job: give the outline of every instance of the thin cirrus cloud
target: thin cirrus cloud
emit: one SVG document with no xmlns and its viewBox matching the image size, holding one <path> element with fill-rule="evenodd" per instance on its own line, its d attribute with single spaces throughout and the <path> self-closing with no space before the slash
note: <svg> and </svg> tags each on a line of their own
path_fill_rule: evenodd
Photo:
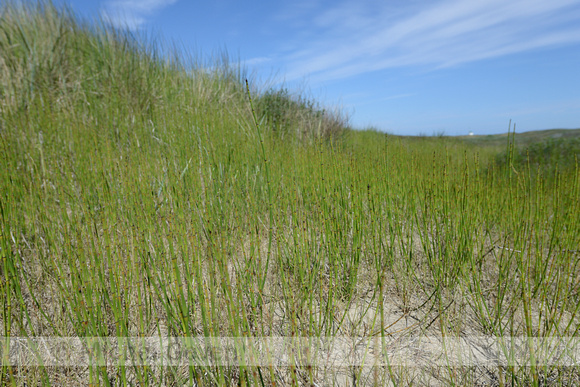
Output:
<svg viewBox="0 0 580 387">
<path fill-rule="evenodd" d="M 377 8 L 371 1 L 348 1 L 319 13 L 312 17 L 310 25 L 318 28 L 311 31 L 313 37 L 307 46 L 286 54 L 284 61 L 290 70 L 286 77 L 287 81 L 307 76 L 318 81 L 339 79 L 393 67 L 425 65 L 433 67 L 447 67 L 474 61 L 537 49 L 580 43 L 580 2 L 576 0 L 485 0 L 444 0 L 435 2 L 425 2 L 426 6 L 418 6 L 420 2 L 409 2 L 407 8 L 387 6 Z"/>
<path fill-rule="evenodd" d="M 107 2 L 100 11 L 105 20 L 117 27 L 133 30 L 139 29 L 147 22 L 147 18 L 155 12 L 176 2 L 178 0 L 113 0 Z"/>
</svg>

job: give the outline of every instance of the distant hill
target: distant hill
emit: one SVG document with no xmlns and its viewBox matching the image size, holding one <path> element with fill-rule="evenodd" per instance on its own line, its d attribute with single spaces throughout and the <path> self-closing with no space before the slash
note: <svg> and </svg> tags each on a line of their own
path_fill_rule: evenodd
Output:
<svg viewBox="0 0 580 387">
<path fill-rule="evenodd" d="M 525 146 L 550 139 L 580 138 L 580 128 L 576 129 L 554 129 L 534 131 L 524 132 L 520 133 L 516 132 L 514 138 L 516 146 Z M 507 133 L 491 135 L 456 136 L 458 137 L 453 137 L 459 139 L 471 144 L 482 145 L 496 146 L 505 144 L 507 140 Z"/>
</svg>

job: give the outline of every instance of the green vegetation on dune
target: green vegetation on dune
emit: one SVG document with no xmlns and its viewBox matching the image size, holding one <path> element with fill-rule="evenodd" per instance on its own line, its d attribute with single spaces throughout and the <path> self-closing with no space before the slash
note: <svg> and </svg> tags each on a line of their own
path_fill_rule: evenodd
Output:
<svg viewBox="0 0 580 387">
<path fill-rule="evenodd" d="M 572 139 L 576 139 L 580 138 L 580 129 L 553 129 L 549 130 L 542 130 L 526 132 L 519 132 L 514 134 L 514 144 L 519 147 L 524 147 L 541 142 L 548 141 L 551 139 L 557 140 Z M 469 144 L 484 146 L 503 146 L 507 141 L 507 134 L 497 134 L 495 135 L 485 135 L 461 136 L 455 137 Z"/>
<path fill-rule="evenodd" d="M 577 154 L 577 148 L 554 140 L 548 147 L 533 145 L 523 154 L 507 136 L 501 147 L 473 144 L 453 138 L 402 138 L 371 131 L 351 131 L 344 117 L 283 89 L 264 90 L 254 83 L 250 91 L 256 117 L 254 121 L 243 74 L 225 58 L 208 67 L 164 51 L 163 47 L 109 27 L 84 23 L 48 3 L 21 5 L 10 2 L 0 9 L 0 280 L 0 325 L 3 337 L 31 338 L 36 337 L 373 337 L 381 340 L 369 353 L 381 353 L 380 345 L 424 336 L 557 337 L 577 339 L 580 301 L 580 174 L 577 160 L 546 167 L 555 160 L 542 154 Z M 515 365 L 444 366 L 445 358 L 418 358 L 408 366 L 327 368 L 313 358 L 313 366 L 252 366 L 238 356 L 239 364 L 208 366 L 192 360 L 190 365 L 165 367 L 91 364 L 87 367 L 18 367 L 7 363 L 4 349 L 0 385 L 121 385 L 338 384 L 377 385 L 576 384 L 580 377 L 577 367 L 545 362 L 531 344 L 529 353 Z"/>
</svg>

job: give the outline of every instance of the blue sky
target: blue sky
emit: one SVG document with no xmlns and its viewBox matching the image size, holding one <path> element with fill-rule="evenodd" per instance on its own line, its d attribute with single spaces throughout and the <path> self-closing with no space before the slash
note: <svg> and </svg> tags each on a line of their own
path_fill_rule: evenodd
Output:
<svg viewBox="0 0 580 387">
<path fill-rule="evenodd" d="M 517 124 L 517 132 L 553 128 L 580 128 L 580 0 L 357 0 L 335 1 L 318 0 L 272 1 L 255 0 L 249 1 L 221 0 L 205 1 L 179 0 L 70 0 L 71 9 L 86 17 L 104 17 L 112 23 L 137 31 L 149 31 L 178 42 L 187 50 L 207 58 L 225 48 L 233 58 L 238 58 L 261 78 L 282 82 L 290 89 L 300 90 L 330 106 L 340 107 L 351 116 L 351 125 L 361 128 L 369 126 L 395 134 L 431 134 L 443 132 L 450 135 L 505 133 L 510 119 Z"/>
</svg>

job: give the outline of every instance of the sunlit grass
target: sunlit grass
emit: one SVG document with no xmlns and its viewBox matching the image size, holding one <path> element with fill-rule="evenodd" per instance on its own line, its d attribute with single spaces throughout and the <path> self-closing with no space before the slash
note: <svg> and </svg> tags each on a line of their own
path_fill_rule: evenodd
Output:
<svg viewBox="0 0 580 387">
<path fill-rule="evenodd" d="M 169 61 L 154 46 L 111 28 L 85 25 L 49 5 L 22 8 L 4 4 L 0 19 L 0 173 L 2 313 L 1 324 L 4 337 L 382 337 L 422 335 L 514 337 L 578 337 L 580 214 L 579 170 L 577 161 L 540 174 L 536 164 L 524 162 L 508 140 L 502 149 L 474 146 L 448 138 L 404 139 L 371 131 L 349 131 L 345 120 L 284 92 L 261 92 L 258 84 L 246 91 L 245 74 L 223 60 L 210 68 L 176 57 Z M 0 383 L 72 385 L 291 384 L 399 384 L 539 384 L 546 380 L 565 385 L 578 381 L 578 369 L 530 364 L 534 367 L 381 367 L 369 372 L 355 368 L 333 372 L 323 368 L 229 367 L 130 367 L 126 366 L 82 368 L 3 367 Z M 254 121 L 248 95 L 257 109 Z M 496 163 L 497 152 L 504 152 L 502 163 Z"/>
</svg>

